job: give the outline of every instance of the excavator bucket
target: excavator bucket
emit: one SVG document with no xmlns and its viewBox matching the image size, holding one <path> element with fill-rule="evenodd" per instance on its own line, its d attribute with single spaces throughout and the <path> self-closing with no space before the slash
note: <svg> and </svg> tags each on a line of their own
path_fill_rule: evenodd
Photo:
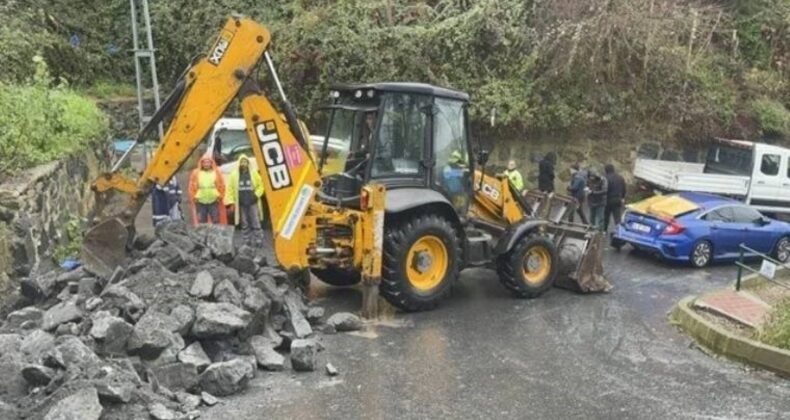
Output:
<svg viewBox="0 0 790 420">
<path fill-rule="evenodd" d="M 126 255 L 126 249 L 132 238 L 131 234 L 133 229 L 125 216 L 128 211 L 127 205 L 129 201 L 128 195 L 109 186 L 125 185 L 125 188 L 132 188 L 133 183 L 120 175 L 110 174 L 98 178 L 95 183 L 94 188 L 96 204 L 92 219 L 97 222 L 84 236 L 80 254 L 80 258 L 84 267 L 89 271 L 101 277 L 108 278 L 118 266 L 123 265 Z"/>
<path fill-rule="evenodd" d="M 592 229 L 586 225 L 572 223 L 567 221 L 567 217 L 575 210 L 575 200 L 571 197 L 558 194 L 548 194 L 530 191 L 526 196 L 533 217 L 547 219 L 550 223 L 546 228 L 552 238 L 558 252 L 560 263 L 559 271 L 555 282 L 556 286 L 584 293 L 607 292 L 613 287 L 604 277 L 602 261 L 603 257 L 604 233 Z"/>
<path fill-rule="evenodd" d="M 80 257 L 83 264 L 87 270 L 101 277 L 108 278 L 118 266 L 122 266 L 126 257 L 126 248 L 130 238 L 129 228 L 122 222 L 121 218 L 115 217 L 103 221 L 90 229 L 83 239 Z"/>
</svg>

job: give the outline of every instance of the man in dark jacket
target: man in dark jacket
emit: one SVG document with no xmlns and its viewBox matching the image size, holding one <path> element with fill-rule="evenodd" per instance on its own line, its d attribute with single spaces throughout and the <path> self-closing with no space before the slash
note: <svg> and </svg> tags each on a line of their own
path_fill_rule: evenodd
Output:
<svg viewBox="0 0 790 420">
<path fill-rule="evenodd" d="M 624 178 L 616 172 L 612 164 L 607 164 L 605 167 L 606 178 L 607 182 L 606 203 L 604 218 L 604 231 L 608 232 L 610 217 L 614 217 L 614 224 L 617 225 L 621 220 L 623 208 L 625 202 L 626 188 Z"/>
<path fill-rule="evenodd" d="M 576 211 L 580 218 L 583 224 L 588 224 L 588 220 L 584 213 L 583 207 L 584 205 L 587 187 L 587 172 L 580 169 L 580 165 L 576 163 L 572 165 L 570 170 L 572 178 L 568 187 L 568 191 L 576 200 Z M 569 217 L 570 222 L 574 222 L 574 215 L 572 212 Z"/>
<path fill-rule="evenodd" d="M 554 191 L 555 170 L 556 158 L 555 152 L 548 152 L 539 163 L 538 187 L 541 192 L 550 193 Z"/>
<path fill-rule="evenodd" d="M 590 215 L 590 223 L 596 230 L 604 230 L 604 222 L 605 208 L 607 201 L 607 179 L 595 172 L 591 170 L 588 177 L 589 194 L 587 198 Z"/>
</svg>

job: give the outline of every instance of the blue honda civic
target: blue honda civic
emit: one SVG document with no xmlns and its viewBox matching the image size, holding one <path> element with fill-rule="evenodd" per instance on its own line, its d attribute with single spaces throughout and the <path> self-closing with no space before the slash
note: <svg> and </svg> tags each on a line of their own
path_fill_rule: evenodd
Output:
<svg viewBox="0 0 790 420">
<path fill-rule="evenodd" d="M 715 260 L 732 260 L 739 257 L 741 243 L 761 253 L 770 255 L 782 262 L 790 260 L 790 224 L 769 218 L 738 201 L 710 194 L 684 192 L 675 194 L 655 196 L 628 206 L 622 220 L 612 238 L 612 246 L 619 250 L 626 243 L 638 249 L 654 253 L 667 260 L 687 262 L 696 267 L 703 267 Z"/>
</svg>

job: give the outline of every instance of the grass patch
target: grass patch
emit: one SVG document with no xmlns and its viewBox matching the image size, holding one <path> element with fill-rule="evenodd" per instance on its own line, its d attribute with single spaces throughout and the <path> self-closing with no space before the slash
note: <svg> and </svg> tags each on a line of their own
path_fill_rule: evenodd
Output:
<svg viewBox="0 0 790 420">
<path fill-rule="evenodd" d="M 134 85 L 115 81 L 101 80 L 91 86 L 84 89 L 84 94 L 97 99 L 106 99 L 123 98 L 136 97 L 136 89 Z"/>
<path fill-rule="evenodd" d="M 787 298 L 775 306 L 770 319 L 766 324 L 763 329 L 758 335 L 758 339 L 763 342 L 783 349 L 790 350 L 790 298 Z"/>
</svg>

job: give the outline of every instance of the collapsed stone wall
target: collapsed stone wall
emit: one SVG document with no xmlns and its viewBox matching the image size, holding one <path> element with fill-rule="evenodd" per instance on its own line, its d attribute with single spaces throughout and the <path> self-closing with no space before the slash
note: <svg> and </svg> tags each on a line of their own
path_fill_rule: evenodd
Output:
<svg viewBox="0 0 790 420">
<path fill-rule="evenodd" d="M 7 291 L 15 286 L 15 280 L 29 275 L 43 262 L 47 261 L 55 246 L 64 242 L 66 224 L 72 217 L 85 217 L 93 207 L 94 199 L 90 187 L 91 181 L 103 171 L 110 160 L 108 142 L 97 141 L 83 151 L 74 153 L 58 161 L 52 162 L 27 170 L 15 177 L 0 184 L 0 296 L 5 296 Z"/>
</svg>

